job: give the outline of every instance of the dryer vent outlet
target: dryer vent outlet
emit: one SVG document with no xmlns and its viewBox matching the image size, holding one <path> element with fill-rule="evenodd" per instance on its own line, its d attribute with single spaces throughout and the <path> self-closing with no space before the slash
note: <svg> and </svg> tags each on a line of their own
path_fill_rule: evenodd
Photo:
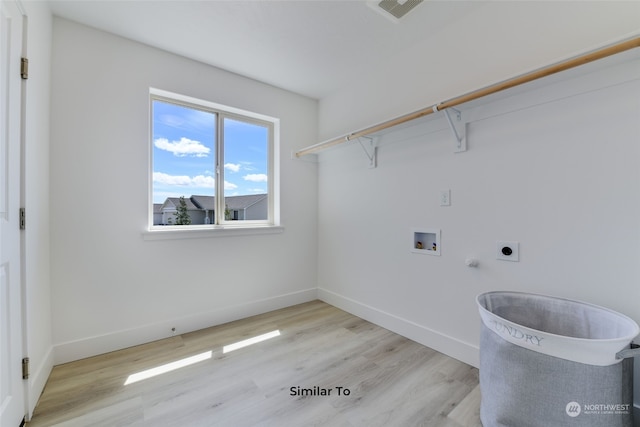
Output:
<svg viewBox="0 0 640 427">
<path fill-rule="evenodd" d="M 519 261 L 519 242 L 509 241 L 498 241 L 496 247 L 496 259 L 500 260 L 511 261 L 515 262 Z"/>
</svg>

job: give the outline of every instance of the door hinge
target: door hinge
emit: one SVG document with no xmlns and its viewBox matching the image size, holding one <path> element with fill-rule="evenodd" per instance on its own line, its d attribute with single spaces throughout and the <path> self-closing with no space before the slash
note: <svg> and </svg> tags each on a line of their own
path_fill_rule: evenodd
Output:
<svg viewBox="0 0 640 427">
<path fill-rule="evenodd" d="M 29 366 L 30 362 L 28 357 L 26 357 L 22 359 L 22 379 L 25 380 L 29 378 Z"/>
<path fill-rule="evenodd" d="M 19 213 L 19 226 L 20 230 L 24 230 L 26 227 L 26 217 L 25 208 L 20 208 Z"/>
<path fill-rule="evenodd" d="M 23 58 L 25 57 L 21 58 L 21 78 L 25 80 L 28 79 L 28 70 L 29 62 L 28 58 Z"/>
</svg>

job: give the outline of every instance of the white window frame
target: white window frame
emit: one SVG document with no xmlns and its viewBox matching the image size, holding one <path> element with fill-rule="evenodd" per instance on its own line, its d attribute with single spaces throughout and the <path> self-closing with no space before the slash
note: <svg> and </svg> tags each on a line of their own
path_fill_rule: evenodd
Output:
<svg viewBox="0 0 640 427">
<path fill-rule="evenodd" d="M 149 193 L 148 204 L 148 228 L 142 235 L 147 240 L 235 235 L 258 234 L 266 234 L 282 232 L 280 224 L 279 169 L 279 151 L 280 123 L 279 119 L 265 115 L 244 110 L 155 88 L 150 88 L 149 95 L 149 161 L 148 184 Z M 216 129 L 217 133 L 215 149 L 215 178 L 216 182 L 215 195 L 216 204 L 215 209 L 215 219 L 213 224 L 183 225 L 170 225 L 154 226 L 153 199 L 153 101 L 166 102 L 215 113 L 217 118 Z M 223 122 L 225 118 L 263 126 L 267 128 L 269 137 L 268 152 L 268 180 L 267 184 L 268 198 L 268 218 L 263 220 L 226 221 L 224 215 L 225 207 L 224 184 L 218 185 L 224 182 L 224 129 Z"/>
</svg>

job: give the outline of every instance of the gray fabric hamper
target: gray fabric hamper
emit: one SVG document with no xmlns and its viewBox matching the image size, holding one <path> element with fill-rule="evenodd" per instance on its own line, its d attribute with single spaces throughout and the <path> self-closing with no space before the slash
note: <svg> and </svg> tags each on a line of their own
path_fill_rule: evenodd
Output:
<svg viewBox="0 0 640 427">
<path fill-rule="evenodd" d="M 482 321 L 480 344 L 480 380 L 481 400 L 480 417 L 484 427 L 633 427 L 633 359 L 627 358 L 635 355 L 636 351 L 625 351 L 640 331 L 638 325 L 628 317 L 605 308 L 573 300 L 516 292 L 489 292 L 478 296 L 477 301 Z"/>
</svg>

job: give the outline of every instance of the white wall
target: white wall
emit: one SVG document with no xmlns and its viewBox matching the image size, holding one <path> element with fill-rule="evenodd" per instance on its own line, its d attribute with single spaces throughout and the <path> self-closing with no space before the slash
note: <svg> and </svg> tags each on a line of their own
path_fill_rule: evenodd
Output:
<svg viewBox="0 0 640 427">
<path fill-rule="evenodd" d="M 457 96 L 548 65 L 640 33 L 640 2 L 628 1 L 487 1 L 477 5 L 471 13 L 461 15 L 431 37 L 417 42 L 413 48 L 404 51 L 400 45 L 395 60 L 380 62 L 359 78 L 335 93 L 321 100 L 319 114 L 319 141 L 341 136 L 377 123 L 442 102 Z"/>
<path fill-rule="evenodd" d="M 25 114 L 24 171 L 23 204 L 26 209 L 26 229 L 23 234 L 24 284 L 24 296 L 26 332 L 25 355 L 30 358 L 30 379 L 26 382 L 27 392 L 28 416 L 30 416 L 43 389 L 53 365 L 51 317 L 49 214 L 49 145 L 50 77 L 52 20 L 47 2 L 23 2 L 28 22 L 26 35 L 27 43 L 25 55 L 30 59 L 30 77 L 25 82 L 26 107 Z"/>
<path fill-rule="evenodd" d="M 637 51 L 494 97 L 461 108 L 468 119 L 468 152 L 453 154 L 453 137 L 441 113 L 378 136 L 378 168 L 369 169 L 366 156 L 355 142 L 319 154 L 319 295 L 322 299 L 476 366 L 478 362 L 479 324 L 475 295 L 492 290 L 512 290 L 554 295 L 587 301 L 617 310 L 640 322 L 640 87 L 640 59 Z M 442 229 L 441 257 L 410 253 L 411 230 L 416 227 Z M 520 241 L 520 263 L 495 260 L 496 240 Z M 439 191 L 451 189 L 451 207 L 439 206 Z M 465 266 L 467 256 L 476 256 L 480 263 L 478 269 Z"/>
<path fill-rule="evenodd" d="M 172 326 L 180 333 L 316 298 L 317 220 L 317 167 L 314 163 L 290 160 L 290 152 L 315 142 L 317 134 L 317 102 L 267 85 L 55 17 L 53 29 L 51 168 L 51 270 L 53 314 L 53 335 L 58 363 L 168 336 Z M 149 127 L 148 91 L 150 86 L 281 118 L 281 219 L 285 230 L 282 234 L 179 240 L 144 241 L 142 235 L 147 226 Z"/>
</svg>

